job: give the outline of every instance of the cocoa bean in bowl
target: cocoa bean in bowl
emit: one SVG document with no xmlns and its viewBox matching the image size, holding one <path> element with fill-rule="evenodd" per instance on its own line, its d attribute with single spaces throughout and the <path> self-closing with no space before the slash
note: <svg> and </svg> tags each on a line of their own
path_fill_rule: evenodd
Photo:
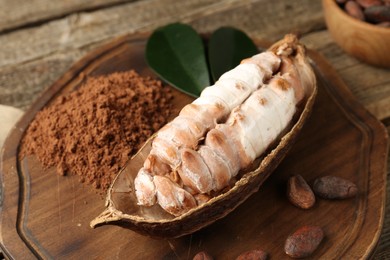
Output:
<svg viewBox="0 0 390 260">
<path fill-rule="evenodd" d="M 390 21 L 390 5 L 388 1 L 378 0 L 362 0 L 350 1 L 332 0 L 322 0 L 324 15 L 327 27 L 334 41 L 347 53 L 362 61 L 375 66 L 390 68 L 390 27 L 386 27 Z"/>
</svg>

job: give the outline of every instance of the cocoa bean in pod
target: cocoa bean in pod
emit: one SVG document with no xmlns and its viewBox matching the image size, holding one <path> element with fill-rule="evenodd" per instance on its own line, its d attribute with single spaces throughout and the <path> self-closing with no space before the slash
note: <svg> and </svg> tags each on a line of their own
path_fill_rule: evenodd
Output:
<svg viewBox="0 0 390 260">
<path fill-rule="evenodd" d="M 382 5 L 384 6 L 374 6 L 367 8 L 364 10 L 364 14 L 367 20 L 368 21 L 373 23 L 390 22 L 390 6 L 386 6 Z"/>
<path fill-rule="evenodd" d="M 197 253 L 193 258 L 193 260 L 213 260 L 213 257 L 205 251 L 201 251 Z"/>
<path fill-rule="evenodd" d="M 383 5 L 383 2 L 380 0 L 356 0 L 356 1 L 361 7 L 366 8 L 373 6 L 378 6 Z"/>
<path fill-rule="evenodd" d="M 316 250 L 323 239 L 324 235 L 323 230 L 318 226 L 302 226 L 287 238 L 284 248 L 286 254 L 293 258 L 304 258 L 309 256 Z"/>
<path fill-rule="evenodd" d="M 311 188 L 310 187 L 301 175 L 294 175 L 289 178 L 287 188 L 287 195 L 290 202 L 296 206 L 303 209 L 308 209 L 312 207 L 315 203 L 315 196 Z"/>
<path fill-rule="evenodd" d="M 268 254 L 265 251 L 258 249 L 254 250 L 247 251 L 239 255 L 236 259 L 237 260 L 265 260 L 268 258 Z"/>
<path fill-rule="evenodd" d="M 350 198 L 356 196 L 358 190 L 356 185 L 352 182 L 348 180 L 339 177 L 333 176 L 325 176 L 316 179 L 313 184 L 313 190 L 316 195 L 322 198 L 327 199 L 343 199 Z"/>
<path fill-rule="evenodd" d="M 356 2 L 352 1 L 348 1 L 345 5 L 344 7 L 346 12 L 351 16 L 357 19 L 364 21 L 365 19 L 363 11 L 361 7 Z"/>
</svg>

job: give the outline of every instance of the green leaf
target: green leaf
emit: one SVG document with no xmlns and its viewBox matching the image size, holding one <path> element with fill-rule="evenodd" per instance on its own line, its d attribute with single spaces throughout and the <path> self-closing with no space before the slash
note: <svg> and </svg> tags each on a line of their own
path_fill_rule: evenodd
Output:
<svg viewBox="0 0 390 260">
<path fill-rule="evenodd" d="M 203 43 L 199 35 L 191 26 L 179 23 L 174 23 L 160 28 L 154 31 L 147 43 L 146 50 L 146 59 L 150 67 L 165 81 L 188 94 L 195 96 L 199 96 L 202 90 L 206 87 L 210 85 L 210 81 Z"/>
<path fill-rule="evenodd" d="M 209 62 L 210 66 L 211 74 L 214 80 L 217 81 L 222 74 L 234 68 L 240 63 L 242 59 L 250 57 L 258 53 L 259 52 L 256 46 L 250 38 L 243 32 L 237 29 L 230 27 L 222 27 L 215 31 L 212 35 L 209 41 L 208 50 Z"/>
</svg>

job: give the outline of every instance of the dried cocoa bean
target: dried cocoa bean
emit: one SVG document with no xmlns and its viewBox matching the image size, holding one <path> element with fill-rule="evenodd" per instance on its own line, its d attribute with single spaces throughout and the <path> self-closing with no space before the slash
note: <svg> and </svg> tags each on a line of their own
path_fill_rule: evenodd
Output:
<svg viewBox="0 0 390 260">
<path fill-rule="evenodd" d="M 364 11 L 364 14 L 367 20 L 368 21 L 373 23 L 390 22 L 390 6 L 373 6 L 368 8 L 367 7 Z"/>
<path fill-rule="evenodd" d="M 361 7 L 366 8 L 373 6 L 378 6 L 383 5 L 383 2 L 380 0 L 356 0 L 356 1 Z"/>
<path fill-rule="evenodd" d="M 350 198 L 356 196 L 358 190 L 356 185 L 352 182 L 348 180 L 339 177 L 333 176 L 325 176 L 315 180 L 313 184 L 313 190 L 316 195 L 322 198 L 327 199 L 343 199 Z"/>
<path fill-rule="evenodd" d="M 364 21 L 365 19 L 363 11 L 361 7 L 356 2 L 352 1 L 348 1 L 345 5 L 345 10 L 348 14 L 357 19 Z"/>
<path fill-rule="evenodd" d="M 201 251 L 197 253 L 193 258 L 193 260 L 213 260 L 213 257 L 209 255 L 206 251 Z"/>
<path fill-rule="evenodd" d="M 284 248 L 286 254 L 293 258 L 302 258 L 310 256 L 318 247 L 323 239 L 324 235 L 323 230 L 318 226 L 302 226 L 287 238 Z"/>
<path fill-rule="evenodd" d="M 335 1 L 339 4 L 344 4 L 349 0 L 337 0 Z"/>
<path fill-rule="evenodd" d="M 290 202 L 296 206 L 303 209 L 308 209 L 312 207 L 314 205 L 315 201 L 315 196 L 313 192 L 310 187 L 301 175 L 294 175 L 289 178 L 287 189 L 287 195 Z"/>
<path fill-rule="evenodd" d="M 236 259 L 237 260 L 265 260 L 268 258 L 268 254 L 265 251 L 258 249 L 254 250 L 247 251 L 239 255 Z"/>
<path fill-rule="evenodd" d="M 390 22 L 384 22 L 376 24 L 377 26 L 381 27 L 390 28 Z"/>
</svg>

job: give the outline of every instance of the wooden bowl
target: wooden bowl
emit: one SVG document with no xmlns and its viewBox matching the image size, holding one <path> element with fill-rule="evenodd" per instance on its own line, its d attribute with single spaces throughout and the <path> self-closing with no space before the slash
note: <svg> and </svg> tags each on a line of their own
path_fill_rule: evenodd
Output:
<svg viewBox="0 0 390 260">
<path fill-rule="evenodd" d="M 390 28 L 380 27 L 354 18 L 350 16 L 338 6 L 335 0 L 322 0 L 322 4 L 326 23 L 329 31 L 335 41 L 344 51 L 362 61 L 377 66 L 390 68 Z"/>
</svg>

